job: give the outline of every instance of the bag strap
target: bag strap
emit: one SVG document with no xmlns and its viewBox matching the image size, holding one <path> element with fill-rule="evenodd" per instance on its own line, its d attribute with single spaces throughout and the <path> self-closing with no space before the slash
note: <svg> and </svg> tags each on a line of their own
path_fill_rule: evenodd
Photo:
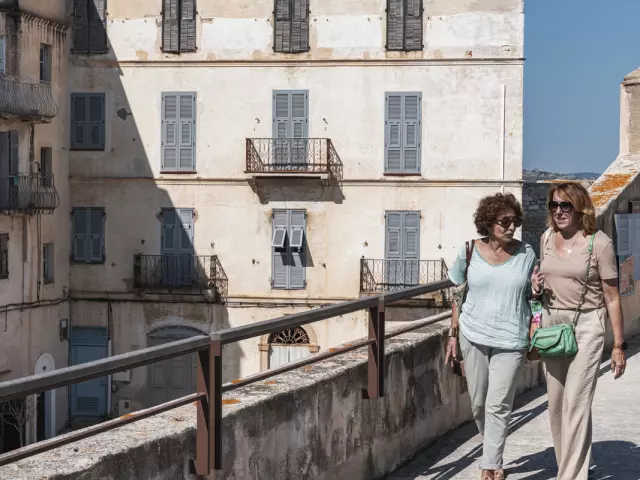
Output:
<svg viewBox="0 0 640 480">
<path fill-rule="evenodd" d="M 467 277 L 469 266 L 471 262 L 472 257 L 475 244 L 475 240 L 471 240 L 470 242 L 466 242 L 465 249 L 466 247 L 466 263 L 464 276 L 465 282 L 467 279 Z"/>
<path fill-rule="evenodd" d="M 585 281 L 582 289 L 579 302 L 572 322 L 572 326 L 575 331 L 575 327 L 576 328 L 579 315 L 581 309 L 585 298 L 588 284 L 591 267 L 591 263 L 593 255 L 593 246 L 594 242 L 595 234 L 592 234 L 590 238 L 588 250 L 589 254 L 587 265 Z"/>
<path fill-rule="evenodd" d="M 550 227 L 549 229 L 547 229 L 543 235 L 542 243 L 542 247 L 540 253 L 540 260 L 542 261 L 544 258 L 544 251 L 546 250 L 548 242 L 552 235 L 553 231 Z"/>
</svg>

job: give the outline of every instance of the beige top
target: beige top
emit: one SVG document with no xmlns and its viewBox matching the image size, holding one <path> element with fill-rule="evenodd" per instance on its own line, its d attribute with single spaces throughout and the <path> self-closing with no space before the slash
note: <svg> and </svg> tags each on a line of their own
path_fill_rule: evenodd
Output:
<svg viewBox="0 0 640 480">
<path fill-rule="evenodd" d="M 574 252 L 565 259 L 558 257 L 555 246 L 554 233 L 548 231 L 543 236 L 541 252 L 541 270 L 545 277 L 545 294 L 543 298 L 543 303 L 550 308 L 575 310 L 578 305 L 585 279 L 589 255 L 587 242 L 583 249 Z M 601 280 L 618 279 L 617 264 L 612 241 L 604 232 L 598 231 L 595 235 L 593 246 L 593 255 L 584 303 L 581 309 L 587 310 L 604 307 L 604 299 Z"/>
</svg>

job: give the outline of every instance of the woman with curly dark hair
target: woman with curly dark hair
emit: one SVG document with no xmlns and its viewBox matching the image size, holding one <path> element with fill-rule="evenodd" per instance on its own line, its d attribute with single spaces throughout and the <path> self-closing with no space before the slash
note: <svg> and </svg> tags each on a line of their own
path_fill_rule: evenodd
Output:
<svg viewBox="0 0 640 480">
<path fill-rule="evenodd" d="M 453 283 L 462 287 L 463 293 L 454 307 L 445 363 L 458 362 L 458 341 L 462 353 L 474 418 L 483 439 L 483 454 L 480 466 L 482 480 L 504 480 L 503 455 L 515 393 L 517 375 L 523 363 L 528 345 L 531 316 L 529 301 L 532 295 L 531 277 L 536 263 L 535 253 L 530 246 L 514 238 L 515 231 L 522 225 L 523 215 L 521 205 L 512 194 L 497 194 L 482 199 L 474 215 L 477 232 L 483 238 L 468 243 L 461 250 L 449 275 Z"/>
</svg>

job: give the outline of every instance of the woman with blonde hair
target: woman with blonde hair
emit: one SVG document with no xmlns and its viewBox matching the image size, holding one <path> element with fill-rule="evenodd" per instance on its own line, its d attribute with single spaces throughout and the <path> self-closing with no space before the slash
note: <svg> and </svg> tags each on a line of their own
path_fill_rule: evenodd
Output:
<svg viewBox="0 0 640 480">
<path fill-rule="evenodd" d="M 541 267 L 535 269 L 531 279 L 533 295 L 541 300 L 543 309 L 540 327 L 533 335 L 531 347 L 540 346 L 539 351 L 546 368 L 550 423 L 558 469 L 557 480 L 587 480 L 591 458 L 592 430 L 591 410 L 603 352 L 605 333 L 605 320 L 608 315 L 613 330 L 614 344 L 611 359 L 611 369 L 616 379 L 624 374 L 626 363 L 623 321 L 620 297 L 617 286 L 617 264 L 612 240 L 596 227 L 595 211 L 587 190 L 579 183 L 561 183 L 550 188 L 548 196 L 548 230 L 542 235 L 540 251 Z M 554 344 L 560 331 L 566 336 L 560 342 Z"/>
</svg>

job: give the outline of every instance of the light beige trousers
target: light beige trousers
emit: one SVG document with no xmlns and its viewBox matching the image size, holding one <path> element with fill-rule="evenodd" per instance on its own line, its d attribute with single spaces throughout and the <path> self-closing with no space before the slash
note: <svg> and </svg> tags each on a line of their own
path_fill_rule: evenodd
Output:
<svg viewBox="0 0 640 480">
<path fill-rule="evenodd" d="M 591 411 L 604 345 L 606 310 L 601 309 L 580 312 L 576 331 L 576 338 L 579 352 L 573 357 L 555 357 L 543 359 L 545 365 L 549 404 L 549 413 L 551 429 L 558 467 L 557 480 L 587 480 L 591 457 L 592 433 L 592 416 Z M 543 312 L 543 326 L 551 326 L 563 323 L 571 323 L 575 311 L 550 309 Z"/>
</svg>

